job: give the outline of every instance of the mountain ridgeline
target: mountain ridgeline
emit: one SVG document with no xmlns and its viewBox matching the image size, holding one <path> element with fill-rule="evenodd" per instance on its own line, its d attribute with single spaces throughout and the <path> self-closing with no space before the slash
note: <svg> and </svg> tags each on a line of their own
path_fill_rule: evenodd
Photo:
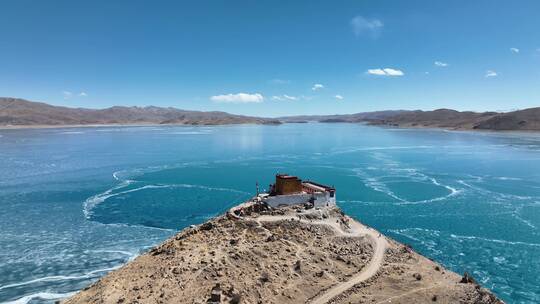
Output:
<svg viewBox="0 0 540 304">
<path fill-rule="evenodd" d="M 9 127 L 40 126 L 57 126 L 135 124 L 222 125 L 231 124 L 269 124 L 314 122 L 329 123 L 362 123 L 372 125 L 412 128 L 438 128 L 462 130 L 531 131 L 540 131 L 540 107 L 504 113 L 494 112 L 481 112 L 459 111 L 448 109 L 441 109 L 430 111 L 417 111 L 397 110 L 368 112 L 339 115 L 314 115 L 292 116 L 276 118 L 266 118 L 238 115 L 215 111 L 210 112 L 182 110 L 170 107 L 165 108 L 152 106 L 142 107 L 136 107 L 116 106 L 104 109 L 73 108 L 57 106 L 15 98 L 0 98 L 0 126 Z"/>
<path fill-rule="evenodd" d="M 419 110 L 413 111 L 381 111 L 341 115 L 313 116 L 299 116 L 283 117 L 279 119 L 284 122 L 303 122 L 314 121 L 328 123 L 336 122 L 355 123 L 365 123 L 371 125 L 375 125 L 410 128 L 439 128 L 461 130 L 485 130 L 508 131 L 514 130 L 519 131 L 536 131 L 540 130 L 540 107 L 504 113 L 494 112 L 482 112 L 482 113 L 466 111 L 461 112 L 449 109 L 439 109 L 431 111 L 423 111 Z"/>
<path fill-rule="evenodd" d="M 10 98 L 0 98 L 0 126 L 57 126 L 80 125 L 123 124 L 170 124 L 203 125 L 242 124 L 279 124 L 279 120 L 238 115 L 220 112 L 187 111 L 170 107 L 166 108 L 153 106 L 143 107 L 132 107 L 116 106 L 104 109 L 96 109 L 74 108 L 55 106 L 43 103 L 26 101 L 22 99 Z"/>
</svg>

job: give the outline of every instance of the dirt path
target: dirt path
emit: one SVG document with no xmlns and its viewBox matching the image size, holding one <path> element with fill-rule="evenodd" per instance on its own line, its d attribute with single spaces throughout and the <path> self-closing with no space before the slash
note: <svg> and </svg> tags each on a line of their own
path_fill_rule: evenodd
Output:
<svg viewBox="0 0 540 304">
<path fill-rule="evenodd" d="M 355 237 L 367 236 L 371 238 L 374 246 L 374 253 L 372 258 L 368 265 L 362 269 L 359 273 L 353 276 L 350 280 L 341 283 L 329 289 L 320 295 L 314 298 L 310 303 L 315 304 L 323 304 L 338 296 L 355 285 L 368 279 L 375 275 L 381 266 L 384 259 L 384 254 L 388 245 L 386 238 L 377 231 L 367 227 L 352 219 L 349 220 L 350 230 L 344 231 L 339 223 L 336 222 L 336 218 L 330 218 L 319 220 L 315 220 L 311 221 L 303 219 L 299 219 L 294 216 L 271 216 L 265 215 L 257 218 L 256 222 L 271 222 L 291 220 L 299 221 L 310 224 L 325 225 L 330 227 L 342 236 Z"/>
</svg>

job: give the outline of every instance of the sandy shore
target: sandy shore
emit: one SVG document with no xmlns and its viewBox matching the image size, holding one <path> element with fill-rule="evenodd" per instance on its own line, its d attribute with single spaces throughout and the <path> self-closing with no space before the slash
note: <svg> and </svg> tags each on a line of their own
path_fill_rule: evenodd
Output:
<svg viewBox="0 0 540 304">
<path fill-rule="evenodd" d="M 152 124 L 95 124 L 71 125 L 16 125 L 0 126 L 0 130 L 5 130 L 28 129 L 52 129 L 75 128 L 89 128 L 110 127 L 137 127 L 160 126 L 188 126 L 190 125 L 178 124 L 171 124 L 167 125 L 161 124 Z"/>
</svg>

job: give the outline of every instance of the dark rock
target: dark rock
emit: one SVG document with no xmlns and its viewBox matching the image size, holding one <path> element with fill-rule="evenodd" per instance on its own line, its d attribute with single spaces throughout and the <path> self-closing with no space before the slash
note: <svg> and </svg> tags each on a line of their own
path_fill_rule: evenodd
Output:
<svg viewBox="0 0 540 304">
<path fill-rule="evenodd" d="M 266 240 L 266 242 L 272 242 L 276 241 L 276 237 L 274 235 L 270 235 Z"/>
<path fill-rule="evenodd" d="M 236 294 L 238 293 L 231 295 L 231 300 L 228 302 L 231 304 L 239 304 L 241 302 L 241 298 L 240 294 Z"/>
<path fill-rule="evenodd" d="M 260 278 L 261 282 L 265 283 L 270 281 L 270 278 L 267 272 L 264 272 L 262 273 Z"/>
<path fill-rule="evenodd" d="M 213 227 L 214 229 L 214 225 L 210 222 L 209 222 L 202 224 L 200 227 L 200 229 L 204 231 L 208 231 L 212 229 Z"/>
<path fill-rule="evenodd" d="M 219 283 L 218 283 L 212 288 L 211 293 L 211 294 L 209 302 L 212 303 L 220 303 L 221 301 L 221 288 Z"/>
<path fill-rule="evenodd" d="M 465 272 L 461 280 L 460 279 L 460 283 L 469 284 L 476 284 L 476 282 L 472 276 L 467 272 Z"/>
<path fill-rule="evenodd" d="M 299 260 L 297 260 L 295 264 L 294 269 L 297 272 L 301 272 L 301 261 Z"/>
</svg>

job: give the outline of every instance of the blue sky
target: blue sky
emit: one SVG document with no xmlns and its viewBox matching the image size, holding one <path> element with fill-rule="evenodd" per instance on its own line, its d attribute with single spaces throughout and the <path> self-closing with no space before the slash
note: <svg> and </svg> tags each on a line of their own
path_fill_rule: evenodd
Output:
<svg viewBox="0 0 540 304">
<path fill-rule="evenodd" d="M 55 1 L 19 1 L 0 1 L 0 96 L 10 96 L 74 107 L 102 108 L 114 105 L 156 105 L 198 110 L 220 110 L 234 113 L 263 116 L 307 114 L 349 113 L 389 109 L 417 109 L 454 108 L 460 110 L 507 110 L 540 106 L 540 1 L 383 1 Z"/>
</svg>

